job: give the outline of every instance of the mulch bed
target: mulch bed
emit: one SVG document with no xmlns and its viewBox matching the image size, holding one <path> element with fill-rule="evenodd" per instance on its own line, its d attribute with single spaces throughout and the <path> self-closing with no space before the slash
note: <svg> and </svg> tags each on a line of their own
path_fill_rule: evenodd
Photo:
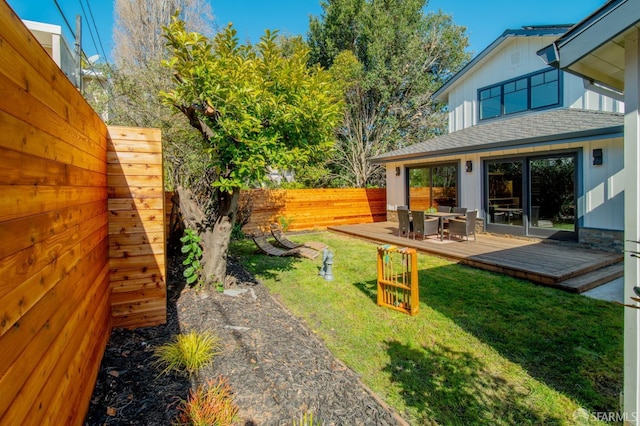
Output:
<svg viewBox="0 0 640 426">
<path fill-rule="evenodd" d="M 104 355 L 85 425 L 169 425 L 175 421 L 181 401 L 187 398 L 191 383 L 185 378 L 173 375 L 158 375 L 159 371 L 153 364 L 153 348 L 171 341 L 176 334 L 193 329 L 213 331 L 221 340 L 222 350 L 197 379 L 202 383 L 222 375 L 229 380 L 239 412 L 237 425 L 291 425 L 306 412 L 310 412 L 325 425 L 395 425 L 406 423 L 362 384 L 358 376 L 332 355 L 321 341 L 298 319 L 292 315 L 236 261 L 229 259 L 228 274 L 234 278 L 230 290 L 238 290 L 239 295 L 233 296 L 212 291 L 197 292 L 189 288 L 182 288 L 181 264 L 169 258 L 167 286 L 168 290 L 168 319 L 165 325 L 134 330 L 114 329 Z"/>
</svg>

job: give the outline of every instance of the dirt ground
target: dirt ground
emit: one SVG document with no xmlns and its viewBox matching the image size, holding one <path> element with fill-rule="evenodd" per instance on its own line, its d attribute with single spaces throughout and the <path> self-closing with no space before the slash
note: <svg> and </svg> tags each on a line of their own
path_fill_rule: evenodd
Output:
<svg viewBox="0 0 640 426">
<path fill-rule="evenodd" d="M 191 383 L 183 377 L 158 375 L 159 370 L 152 365 L 154 348 L 170 341 L 176 334 L 193 329 L 213 331 L 221 340 L 222 350 L 197 379 L 202 383 L 221 375 L 227 378 L 234 392 L 234 399 L 239 408 L 238 425 L 290 425 L 306 412 L 313 412 L 315 419 L 321 420 L 323 425 L 395 425 L 406 423 L 362 384 L 358 376 L 333 356 L 319 339 L 299 320 L 293 316 L 258 282 L 236 261 L 229 259 L 228 272 L 233 278 L 232 295 L 215 292 L 198 292 L 184 287 L 180 262 L 169 259 L 167 283 L 168 291 L 168 319 L 165 325 L 130 331 L 114 329 L 104 355 L 85 425 L 170 425 L 176 420 L 178 403 L 187 398 Z"/>
</svg>

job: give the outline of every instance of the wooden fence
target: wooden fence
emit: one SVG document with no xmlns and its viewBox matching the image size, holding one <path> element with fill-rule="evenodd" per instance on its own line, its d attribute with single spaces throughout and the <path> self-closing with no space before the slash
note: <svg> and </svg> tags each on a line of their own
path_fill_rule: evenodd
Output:
<svg viewBox="0 0 640 426">
<path fill-rule="evenodd" d="M 260 230 L 267 230 L 270 223 L 278 223 L 282 220 L 288 223 L 288 229 L 293 231 L 300 230 L 325 229 L 330 226 L 349 224 L 378 222 L 386 220 L 386 190 L 382 188 L 371 189 L 351 188 L 337 188 L 331 189 L 271 190 L 252 190 L 244 192 L 241 197 L 240 205 L 248 207 L 251 211 L 250 222 L 242 229 L 246 234 Z"/>
<path fill-rule="evenodd" d="M 240 206 L 240 211 L 250 211 L 249 222 L 242 228 L 246 234 L 258 231 L 267 231 L 271 223 L 280 223 L 281 218 L 287 222 L 289 230 L 297 231 L 302 230 L 325 229 L 330 226 L 349 224 L 378 222 L 386 220 L 386 190 L 382 188 L 370 189 L 348 188 L 330 189 L 274 190 L 246 190 L 241 193 Z M 169 223 L 169 215 L 171 211 L 171 193 L 166 193 L 166 200 L 167 223 Z"/>
<path fill-rule="evenodd" d="M 120 260 L 114 260 L 114 274 L 110 274 L 108 232 L 124 237 L 130 230 L 129 226 L 114 227 L 108 208 L 122 216 L 122 204 L 116 200 L 108 206 L 108 196 L 127 193 L 118 182 L 139 182 L 131 172 L 119 180 L 116 170 L 137 162 L 109 153 L 111 161 L 107 167 L 108 129 L 5 2 L 0 1 L 0 424 L 82 424 L 87 410 L 101 359 L 114 322 L 112 316 L 110 276 L 120 272 Z M 136 299 L 131 301 L 120 300 L 122 294 L 114 294 L 114 312 L 129 315 L 126 320 L 119 314 L 116 321 L 131 327 L 133 317 L 148 325 L 148 319 L 134 311 L 146 304 L 140 301 L 146 297 L 159 301 L 151 303 L 156 307 L 164 302 L 164 291 L 142 292 L 144 277 L 139 276 L 127 294 Z M 150 271 L 163 271 L 162 251 L 143 259 L 151 264 Z M 135 187 L 128 194 L 137 200 L 128 202 L 135 210 L 144 203 L 139 194 L 150 191 Z M 110 247 L 113 255 L 123 246 L 121 258 L 127 257 L 134 245 L 132 236 L 131 244 L 115 243 Z M 163 194 L 162 185 L 155 179 L 156 193 Z M 162 211 L 156 203 L 152 208 L 159 211 L 162 218 Z M 115 280 L 112 285 L 119 286 L 122 280 Z M 150 281 L 165 284 L 156 277 Z M 146 212 L 137 215 L 144 221 Z M 153 317 L 161 321 L 156 310 Z"/>
<path fill-rule="evenodd" d="M 112 290 L 112 314 L 115 327 L 137 327 L 160 324 L 166 322 L 165 247 L 163 171 L 161 134 L 159 130 L 117 127 L 109 127 L 109 134 L 107 158 L 108 184 L 110 282 Z"/>
</svg>

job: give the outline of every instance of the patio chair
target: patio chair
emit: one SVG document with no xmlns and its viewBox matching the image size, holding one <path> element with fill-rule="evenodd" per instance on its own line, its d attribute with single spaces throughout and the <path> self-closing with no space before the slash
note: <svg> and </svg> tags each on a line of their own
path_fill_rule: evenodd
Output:
<svg viewBox="0 0 640 426">
<path fill-rule="evenodd" d="M 264 235 L 253 235 L 252 237 L 254 242 L 259 249 L 259 250 L 268 255 L 279 257 L 292 256 L 303 257 L 311 259 L 315 259 L 320 253 L 320 252 L 304 246 L 291 249 L 282 249 L 271 244 Z"/>
<path fill-rule="evenodd" d="M 399 209 L 398 208 L 397 212 L 399 224 L 398 231 L 398 236 L 405 236 L 408 238 L 411 231 L 412 231 L 411 227 L 411 223 L 409 217 L 409 210 Z"/>
<path fill-rule="evenodd" d="M 495 213 L 494 214 L 494 218 L 493 223 L 499 223 L 501 224 L 505 222 L 505 213 L 503 212 L 497 212 Z"/>
<path fill-rule="evenodd" d="M 412 211 L 411 212 L 413 220 L 413 238 L 416 239 L 416 234 L 420 234 L 423 240 L 429 235 L 439 235 L 439 217 L 425 219 L 425 212 L 420 210 L 418 211 Z"/>
<path fill-rule="evenodd" d="M 461 215 L 456 218 L 464 218 L 467 212 L 467 208 L 461 207 L 453 207 L 452 209 L 452 213 L 458 213 Z"/>
<path fill-rule="evenodd" d="M 449 219 L 449 240 L 451 239 L 451 235 L 457 235 L 461 237 L 466 236 L 467 244 L 471 235 L 475 236 L 474 237 L 474 242 L 476 242 L 475 225 L 477 214 L 477 210 L 472 210 L 474 211 L 467 212 L 465 219 Z"/>
<path fill-rule="evenodd" d="M 311 241 L 303 243 L 297 243 L 287 238 L 285 234 L 277 224 L 271 224 L 271 232 L 277 244 L 286 249 L 293 249 L 301 247 L 307 247 L 318 251 L 322 251 L 323 249 L 328 248 L 328 245 L 320 242 L 315 241 Z"/>
<path fill-rule="evenodd" d="M 449 206 L 437 206 L 437 212 L 444 213 L 450 213 L 451 211 L 451 207 Z"/>
</svg>

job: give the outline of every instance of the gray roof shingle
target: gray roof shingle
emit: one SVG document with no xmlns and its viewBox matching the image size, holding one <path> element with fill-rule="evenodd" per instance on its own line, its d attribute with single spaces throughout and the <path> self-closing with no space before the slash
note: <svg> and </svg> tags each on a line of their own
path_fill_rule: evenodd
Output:
<svg viewBox="0 0 640 426">
<path fill-rule="evenodd" d="M 624 114 L 565 108 L 525 114 L 514 117 L 498 119 L 467 128 L 376 156 L 369 160 L 374 163 L 385 163 L 394 161 L 482 151 L 534 144 L 566 142 L 572 140 L 578 140 L 596 136 L 622 136 L 624 124 Z"/>
</svg>

